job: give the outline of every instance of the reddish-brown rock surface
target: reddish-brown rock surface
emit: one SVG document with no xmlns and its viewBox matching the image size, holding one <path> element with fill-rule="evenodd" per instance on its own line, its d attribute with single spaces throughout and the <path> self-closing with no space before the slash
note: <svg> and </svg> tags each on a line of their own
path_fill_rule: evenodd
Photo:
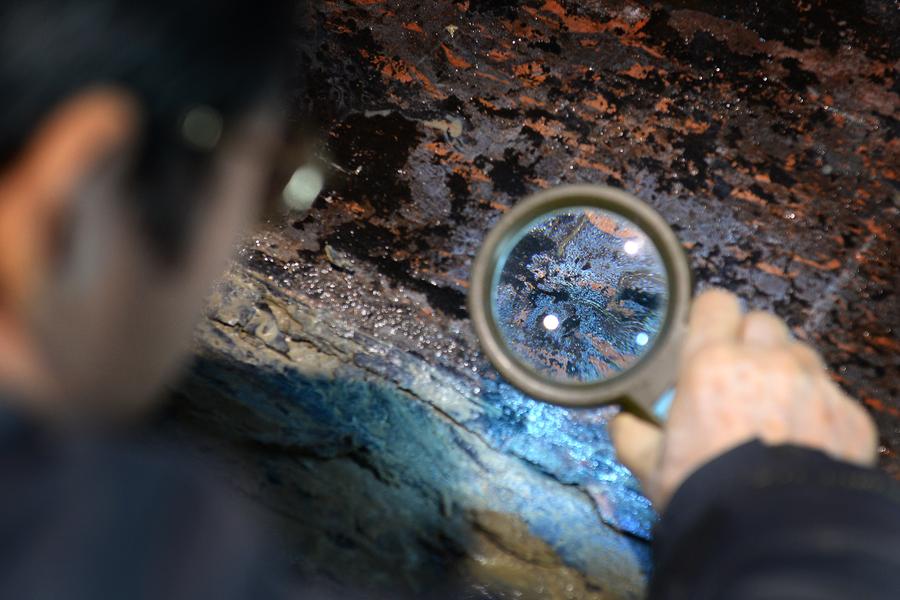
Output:
<svg viewBox="0 0 900 600">
<path fill-rule="evenodd" d="M 401 572 L 410 589 L 419 589 L 453 562 L 477 581 L 500 582 L 540 598 L 634 597 L 640 590 L 652 513 L 612 457 L 603 425 L 610 411 L 565 411 L 533 402 L 505 386 L 481 356 L 467 322 L 465 299 L 470 263 L 489 227 L 525 194 L 560 183 L 591 182 L 623 187 L 655 206 L 673 226 L 689 253 L 698 286 L 722 286 L 737 292 L 754 308 L 771 309 L 786 319 L 796 335 L 822 350 L 835 380 L 867 406 L 880 425 L 883 469 L 900 477 L 900 235 L 900 212 L 897 67 L 900 17 L 894 2 L 538 1 L 401 2 L 358 0 L 321 2 L 298 48 L 307 87 L 293 108 L 321 124 L 321 163 L 331 167 L 327 186 L 310 212 L 273 219 L 244 248 L 198 336 L 198 367 L 183 391 L 191 414 L 241 446 L 241 462 L 260 477 L 251 490 L 293 521 L 304 568 L 340 579 L 381 583 Z M 543 593 L 521 574 L 539 568 L 558 575 Z M 432 474 L 453 463 L 452 475 Z"/>
</svg>

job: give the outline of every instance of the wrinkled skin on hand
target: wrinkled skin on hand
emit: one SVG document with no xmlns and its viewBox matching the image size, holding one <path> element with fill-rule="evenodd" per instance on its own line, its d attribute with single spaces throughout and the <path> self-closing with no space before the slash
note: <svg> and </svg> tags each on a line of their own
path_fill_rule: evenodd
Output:
<svg viewBox="0 0 900 600">
<path fill-rule="evenodd" d="M 784 322 L 767 312 L 742 313 L 738 299 L 727 291 L 711 290 L 700 295 L 694 302 L 675 398 L 668 421 L 662 430 L 623 412 L 610 423 L 610 431 L 620 460 L 633 472 L 660 512 L 683 481 L 698 468 L 733 448 L 755 439 L 771 445 L 795 445 L 820 450 L 836 459 L 866 466 L 874 465 L 877 452 L 877 433 L 870 415 L 829 378 L 820 356 L 810 347 L 792 339 Z"/>
</svg>

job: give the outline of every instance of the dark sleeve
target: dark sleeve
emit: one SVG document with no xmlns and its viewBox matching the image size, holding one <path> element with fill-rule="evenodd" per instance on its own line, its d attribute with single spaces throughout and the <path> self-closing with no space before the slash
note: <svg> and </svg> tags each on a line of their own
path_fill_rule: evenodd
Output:
<svg viewBox="0 0 900 600">
<path fill-rule="evenodd" d="M 656 529 L 654 568 L 649 597 L 654 600 L 764 600 L 900 599 L 900 484 L 882 473 L 835 461 L 820 452 L 794 447 L 769 447 L 756 442 L 737 448 L 698 470 L 679 488 Z"/>
<path fill-rule="evenodd" d="M 27 598 L 33 600 L 101 600 L 114 599 L 145 600 L 279 600 L 298 597 L 282 557 L 252 514 L 252 510 L 182 452 L 136 445 L 87 441 L 45 440 L 46 436 L 23 429 L 4 435 L 0 431 L 0 481 L 4 489 L 0 497 L 0 598 Z"/>
</svg>

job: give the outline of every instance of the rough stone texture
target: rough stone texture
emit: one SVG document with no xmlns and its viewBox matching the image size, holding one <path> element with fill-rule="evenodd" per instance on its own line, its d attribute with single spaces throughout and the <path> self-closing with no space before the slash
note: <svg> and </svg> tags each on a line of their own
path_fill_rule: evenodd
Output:
<svg viewBox="0 0 900 600">
<path fill-rule="evenodd" d="M 632 479 L 613 459 L 604 424 L 615 409 L 570 411 L 534 402 L 504 384 L 481 356 L 467 321 L 465 298 L 469 265 L 487 229 L 526 193 L 564 182 L 595 182 L 624 187 L 653 205 L 668 219 L 689 251 L 698 286 L 720 285 L 738 292 L 754 308 L 772 309 L 787 319 L 794 333 L 821 348 L 836 380 L 874 412 L 883 440 L 882 467 L 900 476 L 900 393 L 898 183 L 897 69 L 900 13 L 895 2 L 580 1 L 354 1 L 323 2 L 314 9 L 313 31 L 300 46 L 309 92 L 296 100 L 296 112 L 321 123 L 321 163 L 331 167 L 327 189 L 308 213 L 275 218 L 243 246 L 240 259 L 214 296 L 197 336 L 197 365 L 178 393 L 182 423 L 209 432 L 208 446 L 228 455 L 248 473 L 241 485 L 281 515 L 300 570 L 374 588 L 399 587 L 428 598 L 439 580 L 458 580 L 471 598 L 634 598 L 643 589 L 653 512 Z"/>
</svg>

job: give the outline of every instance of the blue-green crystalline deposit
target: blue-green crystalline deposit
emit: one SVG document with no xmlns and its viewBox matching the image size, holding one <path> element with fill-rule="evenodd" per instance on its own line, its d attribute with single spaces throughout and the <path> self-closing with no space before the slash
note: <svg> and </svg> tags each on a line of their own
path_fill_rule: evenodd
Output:
<svg viewBox="0 0 900 600">
<path fill-rule="evenodd" d="M 668 300 L 665 267 L 652 241 L 633 223 L 610 212 L 588 208 L 571 208 L 545 215 L 534 222 L 512 246 L 499 268 L 494 293 L 494 315 L 507 345 L 522 362 L 554 380 L 592 382 L 608 378 L 632 365 L 651 348 L 663 324 Z"/>
</svg>

